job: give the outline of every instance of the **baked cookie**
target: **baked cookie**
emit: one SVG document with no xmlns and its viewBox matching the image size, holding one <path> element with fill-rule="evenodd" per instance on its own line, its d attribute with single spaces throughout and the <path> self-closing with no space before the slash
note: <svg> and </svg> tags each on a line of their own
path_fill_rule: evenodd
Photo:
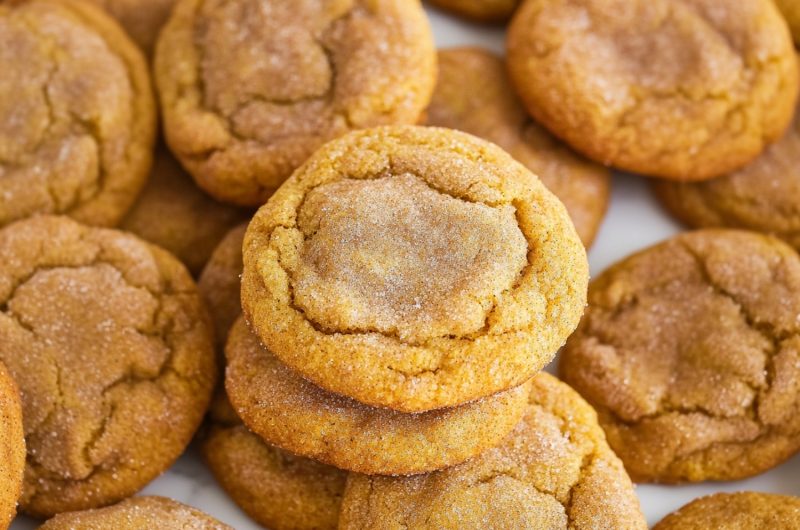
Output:
<svg viewBox="0 0 800 530">
<path fill-rule="evenodd" d="M 741 492 L 731 494 L 719 493 L 696 499 L 679 510 L 669 515 L 656 525 L 653 530 L 703 530 L 714 529 L 737 530 L 764 530 L 769 529 L 800 530 L 800 498 L 766 493 Z"/>
<path fill-rule="evenodd" d="M 120 231 L 83 226 L 65 217 L 35 217 L 0 229 L 0 360 L 5 362 L 21 391 L 28 458 L 21 502 L 23 511 L 41 518 L 65 511 L 99 507 L 132 495 L 171 465 L 183 451 L 202 420 L 216 377 L 211 325 L 193 281 L 183 266 L 167 252 Z"/>
<path fill-rule="evenodd" d="M 672 214 L 690 226 L 699 227 L 721 227 L 744 228 L 773 234 L 783 239 L 796 248 L 800 250 L 800 211 L 796 208 L 800 201 L 800 120 L 797 115 L 794 122 L 783 138 L 771 146 L 758 158 L 743 169 L 719 178 L 699 183 L 681 183 L 659 182 L 654 187 L 657 196 Z"/>
<path fill-rule="evenodd" d="M 150 496 L 131 498 L 109 507 L 68 513 L 60 513 L 38 528 L 42 530 L 106 530 L 112 528 L 116 530 L 144 530 L 149 529 L 170 530 L 233 530 L 226 525 L 197 509 L 163 497 Z"/>
<path fill-rule="evenodd" d="M 457 407 L 418 414 L 410 414 L 364 405 L 354 400 L 328 392 L 310 383 L 278 361 L 249 329 L 244 319 L 240 318 L 231 330 L 226 348 L 227 363 L 225 381 L 227 393 L 235 410 L 249 428 L 269 443 L 299 455 L 305 456 L 340 468 L 370 474 L 396 475 L 427 472 L 460 463 L 499 443 L 514 427 L 523 415 L 530 386 L 525 385 Z"/>
<path fill-rule="evenodd" d="M 0 529 L 7 529 L 16 514 L 16 508 L 21 492 L 26 453 L 23 429 L 21 404 L 18 389 L 2 362 L 0 362 Z"/>
<path fill-rule="evenodd" d="M 542 373 L 535 377 L 525 418 L 502 444 L 461 465 L 429 474 L 410 477 L 385 477 L 350 474 L 344 496 L 339 525 L 340 530 L 402 528 L 447 530 L 454 529 L 462 530 L 491 528 L 526 529 L 647 529 L 633 487 L 620 462 L 607 445 L 594 412 L 573 390 L 548 374 Z"/>
<path fill-rule="evenodd" d="M 208 465 L 219 482 L 236 503 L 258 523 L 272 530 L 336 530 L 342 495 L 344 490 L 347 472 L 281 450 L 267 444 L 246 428 L 231 407 L 223 393 L 219 393 L 215 399 L 210 414 L 212 424 L 202 444 L 202 451 Z"/>
<path fill-rule="evenodd" d="M 455 48 L 438 51 L 439 76 L 435 91 L 427 111 L 427 121 L 429 125 L 458 129 L 496 143 L 533 172 L 565 205 L 584 244 L 588 247 L 594 239 L 608 205 L 610 189 L 610 170 L 584 159 L 559 142 L 529 117 L 514 93 L 507 79 L 503 61 L 491 52 L 478 48 Z"/>
<path fill-rule="evenodd" d="M 800 449 L 800 310 L 800 256 L 779 239 L 745 231 L 706 230 L 686 233 L 627 258 L 606 271 L 590 285 L 589 306 L 581 324 L 561 354 L 560 375 L 596 407 L 611 447 L 618 453 L 634 480 L 668 482 L 742 479 L 774 467 Z"/>
<path fill-rule="evenodd" d="M 772 0 L 742 0 L 720 4 L 719 0 L 528 0 L 521 5 L 512 20 L 507 37 L 508 66 L 511 78 L 529 112 L 541 123 L 583 153 L 599 162 L 647 175 L 682 181 L 704 180 L 736 170 L 756 158 L 768 144 L 778 139 L 791 121 L 798 90 L 798 65 L 788 28 Z"/>
<path fill-rule="evenodd" d="M 222 0 L 180 0 L 161 35 L 155 58 L 155 72 L 169 146 L 201 186 L 218 199 L 243 205 L 260 205 L 314 150 L 328 140 L 354 129 L 393 123 L 415 123 L 428 102 L 435 82 L 435 50 L 429 24 L 418 0 L 300 0 L 289 2 L 274 0 L 243 0 L 229 3 Z"/>
<path fill-rule="evenodd" d="M 318 150 L 257 212 L 247 229 L 243 250 L 242 305 L 246 316 L 266 346 L 282 361 L 319 386 L 369 404 L 411 413 L 462 404 L 521 384 L 547 364 L 576 325 L 584 308 L 588 270 L 585 251 L 563 205 L 524 167 L 494 145 L 458 131 L 426 127 L 394 126 L 350 133 Z"/>
<path fill-rule="evenodd" d="M 795 43 L 800 43 L 800 3 L 796 0 L 775 0 L 776 4 L 786 20 L 794 39 Z"/>
<path fill-rule="evenodd" d="M 461 16 L 481 22 L 500 22 L 509 18 L 521 0 L 427 0 L 432 4 L 440 8 L 445 9 Z"/>
<path fill-rule="evenodd" d="M 247 218 L 245 211 L 216 201 L 201 191 L 170 154 L 163 150 L 157 153 L 154 166 L 148 182 L 138 200 L 120 225 L 122 229 L 129 231 L 171 252 L 183 262 L 193 274 L 199 274 L 218 243 L 230 229 Z"/>
<path fill-rule="evenodd" d="M 161 29 L 169 17 L 176 0 L 90 0 L 94 3 L 102 7 L 116 19 L 127 32 L 134 42 L 144 51 L 147 56 L 151 56 L 158 36 Z"/>
<path fill-rule="evenodd" d="M 141 53 L 112 19 L 99 8 L 79 0 L 23 0 L 0 3 L 0 121 L 0 226 L 39 213 L 63 213 L 88 224 L 113 225 L 118 223 L 130 207 L 144 184 L 151 165 L 156 122 L 154 105 L 147 65 Z"/>
</svg>

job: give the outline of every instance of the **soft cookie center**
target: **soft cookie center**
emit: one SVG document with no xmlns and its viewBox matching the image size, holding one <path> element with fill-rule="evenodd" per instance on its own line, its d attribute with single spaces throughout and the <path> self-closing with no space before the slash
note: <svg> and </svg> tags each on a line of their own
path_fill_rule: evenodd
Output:
<svg viewBox="0 0 800 530">
<path fill-rule="evenodd" d="M 309 193 L 299 213 L 299 226 L 305 237 L 296 266 L 291 270 L 295 304 L 313 321 L 328 331 L 345 332 L 375 332 L 398 335 L 403 340 L 413 342 L 444 336 L 465 336 L 484 329 L 488 315 L 503 292 L 512 287 L 527 263 L 527 243 L 517 224 L 514 209 L 511 205 L 496 207 L 466 201 L 437 191 L 415 176 L 406 174 L 371 180 L 343 180 L 320 186 Z"/>
</svg>

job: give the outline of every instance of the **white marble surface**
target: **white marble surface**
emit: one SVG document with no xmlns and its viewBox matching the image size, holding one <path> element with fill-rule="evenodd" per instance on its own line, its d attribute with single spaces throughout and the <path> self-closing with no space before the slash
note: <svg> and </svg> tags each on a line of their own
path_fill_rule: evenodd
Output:
<svg viewBox="0 0 800 530">
<path fill-rule="evenodd" d="M 600 233 L 589 255 L 592 274 L 596 275 L 614 262 L 637 250 L 662 240 L 679 231 L 680 227 L 661 210 L 651 195 L 647 184 L 643 179 L 625 175 L 615 175 L 612 202 Z M 247 530 L 260 528 L 232 503 L 216 483 L 198 456 L 195 447 L 191 449 L 167 472 L 144 489 L 142 493 L 168 496 L 201 509 L 239 530 Z M 638 486 L 637 491 L 649 523 L 653 524 L 665 515 L 696 497 L 716 492 L 748 490 L 800 495 L 800 454 L 781 466 L 757 477 L 748 480 L 726 483 L 706 483 L 683 486 Z M 438 46 L 442 47 L 469 44 L 485 46 L 497 52 L 503 51 L 503 35 L 500 29 L 467 24 L 430 9 L 431 18 Z M 21 516 L 12 526 L 12 530 L 26 530 L 37 527 L 35 521 Z"/>
</svg>

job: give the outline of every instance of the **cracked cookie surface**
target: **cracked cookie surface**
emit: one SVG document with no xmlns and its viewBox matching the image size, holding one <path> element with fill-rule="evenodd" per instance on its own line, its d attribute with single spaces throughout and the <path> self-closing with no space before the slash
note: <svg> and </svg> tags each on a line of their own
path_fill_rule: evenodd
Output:
<svg viewBox="0 0 800 530">
<path fill-rule="evenodd" d="M 521 0 L 427 0 L 432 4 L 436 6 L 473 20 L 484 22 L 500 22 L 509 18 L 512 14 Z"/>
<path fill-rule="evenodd" d="M 163 31 L 156 52 L 155 70 L 169 145 L 200 185 L 218 199 L 245 205 L 260 205 L 319 145 L 350 130 L 393 123 L 415 123 L 428 102 L 435 82 L 435 51 L 429 25 L 418 0 L 306 0 L 291 2 L 248 0 L 234 3 L 221 0 L 180 0 Z"/>
<path fill-rule="evenodd" d="M 683 234 L 623 260 L 597 278 L 589 288 L 589 306 L 580 325 L 562 353 L 560 369 L 563 378 L 595 405 L 612 448 L 618 453 L 634 480 L 666 482 L 739 479 L 768 470 L 800 450 L 800 258 L 792 248 L 776 238 L 749 232 L 729 230 L 704 230 Z"/>
<path fill-rule="evenodd" d="M 0 226 L 39 213 L 65 214 L 88 224 L 109 226 L 117 224 L 133 203 L 150 169 L 155 131 L 155 110 L 148 69 L 142 54 L 108 15 L 88 3 L 75 0 L 31 0 L 0 5 L 0 109 Z"/>
<path fill-rule="evenodd" d="M 723 227 L 747 229 L 774 234 L 800 251 L 800 114 L 796 114 L 794 122 L 782 139 L 769 147 L 761 156 L 741 170 L 709 181 L 698 183 L 679 183 L 659 182 L 654 185 L 656 195 L 672 214 L 690 226 L 699 227 Z"/>
<path fill-rule="evenodd" d="M 281 360 L 319 386 L 369 404 L 413 413 L 462 404 L 522 384 L 546 364 L 577 324 L 585 302 L 588 268 L 585 251 L 563 205 L 524 167 L 494 145 L 458 131 L 425 127 L 393 126 L 350 133 L 318 150 L 255 215 L 245 235 L 242 301 L 244 312 L 267 348 Z"/>
<path fill-rule="evenodd" d="M 460 463 L 499 443 L 515 426 L 525 410 L 529 388 L 528 384 L 457 407 L 416 414 L 409 414 L 381 408 L 375 408 L 319 388 L 285 366 L 262 345 L 248 327 L 244 319 L 240 318 L 231 330 L 226 348 L 227 367 L 225 380 L 227 393 L 238 414 L 251 430 L 268 442 L 284 449 L 340 468 L 369 474 L 404 475 L 431 471 Z"/>
<path fill-rule="evenodd" d="M 750 492 L 741 492 L 732 494 L 720 493 L 697 499 L 664 518 L 652 530 L 706 530 L 714 528 L 723 528 L 727 530 L 764 530 L 770 528 L 779 528 L 783 530 L 800 530 L 800 498 L 780 495 Z"/>
<path fill-rule="evenodd" d="M 767 145 L 778 139 L 790 122 L 798 92 L 798 69 L 794 48 L 784 20 L 771 0 L 745 0 L 721 4 L 716 0 L 663 0 L 631 2 L 627 0 L 530 0 L 519 7 L 511 23 L 507 39 L 508 63 L 512 80 L 531 115 L 579 151 L 600 162 L 647 175 L 682 181 L 706 180 L 738 169 L 757 157 Z"/>
<path fill-rule="evenodd" d="M 148 528 L 164 530 L 186 530 L 190 529 L 217 530 L 233 530 L 233 529 L 199 510 L 167 498 L 154 496 L 131 498 L 106 508 L 59 514 L 40 526 L 38 530 L 104 530 L 112 528 L 118 530 L 138 530 Z"/>
<path fill-rule="evenodd" d="M 27 460 L 21 505 L 24 512 L 41 517 L 60 512 L 101 506 L 130 496 L 170 466 L 183 451 L 203 417 L 216 376 L 211 325 L 193 281 L 183 266 L 171 255 L 128 234 L 114 230 L 85 227 L 65 217 L 35 217 L 0 229 L 0 360 L 6 363 L 22 394 Z"/>
<path fill-rule="evenodd" d="M 336 530 L 341 502 L 348 472 L 282 450 L 268 444 L 245 427 L 222 393 L 218 393 L 210 410 L 211 426 L 202 443 L 203 455 L 208 465 L 224 489 L 239 506 L 260 524 L 273 530 Z"/>
<path fill-rule="evenodd" d="M 449 530 L 496 528 L 521 529 L 592 529 L 596 528 L 645 529 L 646 525 L 631 483 L 619 460 L 608 447 L 593 410 L 569 387 L 548 374 L 542 373 L 534 378 L 525 417 L 500 445 L 463 464 L 430 474 L 410 477 L 382 477 L 351 474 L 345 491 L 340 519 L 340 530 L 403 528 Z"/>
<path fill-rule="evenodd" d="M 117 20 L 136 44 L 144 51 L 147 56 L 151 56 L 158 36 L 161 29 L 168 19 L 176 0 L 89 0 L 103 8 Z"/>
<path fill-rule="evenodd" d="M 508 80 L 503 59 L 481 48 L 453 48 L 438 51 L 439 76 L 435 91 L 426 113 L 428 125 L 458 129 L 491 141 L 505 150 L 539 177 L 544 185 L 564 203 L 582 241 L 587 247 L 593 241 L 608 205 L 610 189 L 610 173 L 608 169 L 584 159 L 557 140 L 529 117 L 516 96 Z"/>
<path fill-rule="evenodd" d="M 4 364 L 0 361 L 0 529 L 7 529 L 16 514 L 17 502 L 21 494 L 26 451 L 24 437 L 21 405 L 19 391 Z"/>
</svg>

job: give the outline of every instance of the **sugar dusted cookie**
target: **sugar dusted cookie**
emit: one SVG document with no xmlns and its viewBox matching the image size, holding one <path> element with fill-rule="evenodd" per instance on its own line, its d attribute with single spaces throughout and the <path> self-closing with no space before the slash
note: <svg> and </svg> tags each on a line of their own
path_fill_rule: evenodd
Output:
<svg viewBox="0 0 800 530">
<path fill-rule="evenodd" d="M 21 493 L 26 451 L 23 430 L 21 402 L 18 389 L 2 362 L 0 362 L 0 529 L 7 529 L 16 513 L 17 503 Z"/>
<path fill-rule="evenodd" d="M 696 499 L 679 510 L 669 515 L 656 525 L 653 530 L 706 530 L 710 529 L 743 530 L 764 530 L 769 529 L 796 530 L 800 529 L 800 498 L 766 493 L 742 492 L 732 494 L 720 493 Z"/>
</svg>

